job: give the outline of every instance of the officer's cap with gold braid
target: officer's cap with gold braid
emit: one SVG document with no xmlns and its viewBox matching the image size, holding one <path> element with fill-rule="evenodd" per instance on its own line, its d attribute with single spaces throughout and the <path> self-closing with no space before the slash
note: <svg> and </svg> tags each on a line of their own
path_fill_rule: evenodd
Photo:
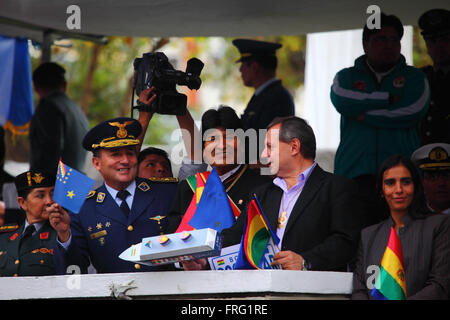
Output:
<svg viewBox="0 0 450 320">
<path fill-rule="evenodd" d="M 121 117 L 105 121 L 92 128 L 85 136 L 83 140 L 83 146 L 86 150 L 91 151 L 102 148 L 106 149 L 130 146 L 134 146 L 139 144 L 138 138 L 142 131 L 142 127 L 138 121 L 134 119 L 125 117 Z"/>
<path fill-rule="evenodd" d="M 56 175 L 47 173 L 40 171 L 28 171 L 18 175 L 14 180 L 17 191 L 19 194 L 28 190 L 36 188 L 46 187 L 50 187 L 55 185 Z"/>
<path fill-rule="evenodd" d="M 434 143 L 432 144 L 424 145 L 418 149 L 412 154 L 411 159 L 421 170 L 450 170 L 450 144 L 442 143 Z"/>
<path fill-rule="evenodd" d="M 271 56 L 276 57 L 276 51 L 283 46 L 278 43 L 274 43 L 270 42 L 260 41 L 249 39 L 236 39 L 232 41 L 232 42 L 235 47 L 240 51 L 241 57 L 235 62 L 241 62 L 249 59 L 267 56 Z"/>
</svg>

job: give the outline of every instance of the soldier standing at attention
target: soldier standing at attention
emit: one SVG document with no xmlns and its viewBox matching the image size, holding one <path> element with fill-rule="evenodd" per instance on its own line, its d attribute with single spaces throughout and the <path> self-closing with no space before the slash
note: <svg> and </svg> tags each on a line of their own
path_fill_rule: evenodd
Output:
<svg viewBox="0 0 450 320">
<path fill-rule="evenodd" d="M 295 115 L 295 108 L 293 98 L 286 88 L 282 86 L 281 80 L 276 78 L 277 59 L 276 54 L 276 50 L 281 48 L 282 44 L 246 39 L 236 39 L 232 42 L 238 49 L 241 55 L 237 62 L 242 62 L 239 69 L 244 85 L 255 89 L 255 92 L 248 104 L 241 118 L 245 130 L 250 128 L 257 129 L 265 129 L 270 122 L 276 117 L 291 116 Z"/>
</svg>

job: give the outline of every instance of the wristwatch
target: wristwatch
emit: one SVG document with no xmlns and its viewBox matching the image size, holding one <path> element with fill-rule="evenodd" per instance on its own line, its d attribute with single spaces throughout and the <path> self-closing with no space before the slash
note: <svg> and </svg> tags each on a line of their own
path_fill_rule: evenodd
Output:
<svg viewBox="0 0 450 320">
<path fill-rule="evenodd" d="M 307 260 L 303 259 L 302 264 L 302 270 L 305 271 L 309 270 L 310 268 L 310 264 L 305 261 Z"/>
</svg>

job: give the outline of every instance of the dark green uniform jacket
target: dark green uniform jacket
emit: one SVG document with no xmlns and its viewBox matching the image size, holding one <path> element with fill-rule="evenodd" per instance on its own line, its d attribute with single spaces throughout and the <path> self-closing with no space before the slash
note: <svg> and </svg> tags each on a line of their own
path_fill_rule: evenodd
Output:
<svg viewBox="0 0 450 320">
<path fill-rule="evenodd" d="M 20 226 L 16 225 L 7 225 L 0 227 L 0 276 L 37 276 L 54 275 L 56 274 L 53 257 L 54 253 L 54 247 L 56 240 L 56 232 L 47 221 L 39 230 L 30 236 L 22 238 L 24 227 L 24 223 Z"/>
</svg>

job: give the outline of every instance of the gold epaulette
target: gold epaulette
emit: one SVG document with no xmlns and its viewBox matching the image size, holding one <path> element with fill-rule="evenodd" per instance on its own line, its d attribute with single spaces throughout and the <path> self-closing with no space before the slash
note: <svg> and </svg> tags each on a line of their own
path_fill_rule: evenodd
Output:
<svg viewBox="0 0 450 320">
<path fill-rule="evenodd" d="M 153 182 L 165 182 L 174 183 L 178 183 L 178 178 L 170 177 L 152 177 L 147 179 Z"/>
<path fill-rule="evenodd" d="M 95 190 L 91 190 L 87 196 L 86 199 L 92 198 L 95 194 L 97 192 Z"/>
<path fill-rule="evenodd" d="M 17 224 L 8 224 L 10 225 L 6 225 L 0 226 L 0 233 L 10 232 L 15 231 L 19 228 L 19 225 Z"/>
</svg>

